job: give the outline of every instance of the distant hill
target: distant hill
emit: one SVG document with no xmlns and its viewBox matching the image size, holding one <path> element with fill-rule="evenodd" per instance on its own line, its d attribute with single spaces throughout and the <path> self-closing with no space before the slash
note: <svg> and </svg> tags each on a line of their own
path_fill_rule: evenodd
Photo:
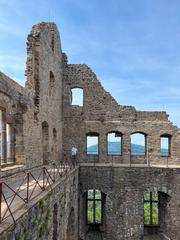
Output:
<svg viewBox="0 0 180 240">
<path fill-rule="evenodd" d="M 121 153 L 121 144 L 120 146 L 118 142 L 109 142 L 108 146 L 109 154 L 115 155 L 115 154 L 119 155 L 117 154 Z M 132 144 L 131 154 L 134 155 L 144 155 L 145 151 L 144 146 L 136 144 Z M 91 154 L 97 153 L 98 149 L 98 145 L 97 144 L 89 147 L 88 147 L 87 151 L 90 155 Z M 167 149 L 161 149 L 161 155 L 163 156 L 167 156 Z"/>
<path fill-rule="evenodd" d="M 121 153 L 121 144 L 120 146 L 118 142 L 109 142 L 108 146 L 108 150 L 109 154 L 115 154 L 113 155 L 117 154 L 117 155 Z M 141 145 L 133 144 L 132 147 L 132 154 L 137 155 L 144 155 L 144 147 Z M 92 154 L 97 152 L 98 150 L 98 146 L 97 144 L 89 147 L 88 148 L 88 153 Z"/>
</svg>

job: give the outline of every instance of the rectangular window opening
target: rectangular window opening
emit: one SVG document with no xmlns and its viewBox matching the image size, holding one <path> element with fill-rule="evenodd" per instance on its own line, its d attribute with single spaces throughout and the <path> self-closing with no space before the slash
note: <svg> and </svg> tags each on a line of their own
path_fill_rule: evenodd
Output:
<svg viewBox="0 0 180 240">
<path fill-rule="evenodd" d="M 93 135 L 91 136 L 87 136 L 87 154 L 90 155 L 98 155 L 99 153 L 99 137 L 97 136 L 93 136 Z"/>
<path fill-rule="evenodd" d="M 161 136 L 160 148 L 160 152 L 161 156 L 166 156 L 166 157 L 170 156 L 170 138 L 165 136 L 163 136 L 162 138 Z"/>
</svg>

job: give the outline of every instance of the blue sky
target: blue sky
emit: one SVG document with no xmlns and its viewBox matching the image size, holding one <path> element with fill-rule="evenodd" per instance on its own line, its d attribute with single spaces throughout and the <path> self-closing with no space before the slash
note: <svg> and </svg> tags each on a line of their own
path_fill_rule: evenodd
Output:
<svg viewBox="0 0 180 240">
<path fill-rule="evenodd" d="M 22 86 L 25 81 L 26 43 L 27 35 L 30 31 L 32 25 L 42 21 L 55 21 L 61 33 L 62 49 L 67 53 L 70 63 L 85 63 L 89 65 L 97 75 L 106 89 L 113 95 L 120 104 L 127 105 L 133 105 L 139 110 L 161 110 L 166 111 L 170 114 L 170 118 L 176 125 L 180 126 L 180 58 L 180 0 L 158 0 L 93 0 L 89 1 L 85 0 L 33 0 L 29 1 L 21 0 L 0 0 L 0 70 L 19 82 Z"/>
</svg>

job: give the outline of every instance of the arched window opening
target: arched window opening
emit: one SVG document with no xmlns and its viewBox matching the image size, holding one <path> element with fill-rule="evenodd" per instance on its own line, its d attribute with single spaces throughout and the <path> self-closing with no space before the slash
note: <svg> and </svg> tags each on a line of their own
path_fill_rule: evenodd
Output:
<svg viewBox="0 0 180 240">
<path fill-rule="evenodd" d="M 53 213 L 53 240 L 57 240 L 58 238 L 57 239 L 58 235 L 58 207 L 57 203 L 54 204 Z"/>
<path fill-rule="evenodd" d="M 56 140 L 57 136 L 57 132 L 55 128 L 53 128 L 53 139 Z"/>
<path fill-rule="evenodd" d="M 131 155 L 134 156 L 145 156 L 146 154 L 146 138 L 145 134 L 141 133 L 134 133 L 132 134 L 131 135 Z"/>
<path fill-rule="evenodd" d="M 167 157 L 171 155 L 171 137 L 167 135 L 162 135 L 160 138 L 160 152 L 161 156 Z"/>
<path fill-rule="evenodd" d="M 86 137 L 87 150 L 87 154 L 90 155 L 98 155 L 99 153 L 99 134 L 97 133 L 88 133 Z"/>
<path fill-rule="evenodd" d="M 144 195 L 144 225 L 156 226 L 159 225 L 159 195 L 156 191 L 155 193 L 151 192 L 146 192 Z"/>
<path fill-rule="evenodd" d="M 13 163 L 15 159 L 15 154 L 14 150 L 15 144 L 14 130 L 12 126 L 12 124 L 7 123 L 6 114 L 6 110 L 4 110 L 0 109 L 0 156 L 1 164 L 4 163 Z"/>
<path fill-rule="evenodd" d="M 49 96 L 52 96 L 54 93 L 55 87 L 54 89 L 55 85 L 55 79 L 54 75 L 52 71 L 50 71 L 49 82 Z"/>
<path fill-rule="evenodd" d="M 54 33 L 52 33 L 51 42 L 51 48 L 54 53 L 55 44 L 55 40 Z"/>
<path fill-rule="evenodd" d="M 79 88 L 74 88 L 72 89 L 71 90 L 71 105 L 76 106 L 81 106 L 79 107 L 83 106 L 83 89 Z"/>
<path fill-rule="evenodd" d="M 49 127 L 47 122 L 46 121 L 42 123 L 42 138 L 43 154 L 43 164 L 46 165 L 48 164 L 49 160 Z"/>
<path fill-rule="evenodd" d="M 110 132 L 112 133 L 108 133 L 107 138 L 107 151 L 108 155 L 122 155 L 122 134 L 118 132 Z"/>
<path fill-rule="evenodd" d="M 7 123 L 6 126 L 6 160 L 7 158 L 9 162 L 13 162 L 13 149 L 14 147 L 13 130 L 11 125 Z"/>
<path fill-rule="evenodd" d="M 101 191 L 92 189 L 90 190 L 88 190 L 86 194 L 86 201 L 87 207 L 86 216 L 86 220 L 87 224 L 95 225 L 99 225 L 103 223 L 103 195 Z"/>
</svg>

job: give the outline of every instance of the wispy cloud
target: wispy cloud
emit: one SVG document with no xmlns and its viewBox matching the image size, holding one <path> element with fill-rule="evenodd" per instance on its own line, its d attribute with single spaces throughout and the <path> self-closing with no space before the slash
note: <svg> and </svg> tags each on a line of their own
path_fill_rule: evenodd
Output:
<svg viewBox="0 0 180 240">
<path fill-rule="evenodd" d="M 50 1 L 46 0 L 34 0 L 30 1 L 12 0 L 11 1 L 1 0 L 0 3 L 0 70 L 21 82 L 25 80 L 24 75 L 26 56 L 26 48 L 25 44 L 27 35 L 30 30 L 31 26 L 38 22 L 55 20 L 61 32 L 62 46 L 63 50 L 67 52 L 70 63 L 87 63 L 95 72 L 107 90 L 110 91 L 121 104 L 134 105 L 139 109 L 146 110 L 167 110 L 171 115 L 171 119 L 180 125 L 179 107 L 180 97 L 179 91 L 180 87 L 180 34 L 179 30 L 180 18 L 179 12 L 180 4 L 179 0 L 170 1 L 158 0 L 145 1 L 141 0 L 131 1 L 131 5 L 128 1 L 106 0 L 93 0 L 89 1 L 77 0 L 54 0 Z"/>
</svg>

